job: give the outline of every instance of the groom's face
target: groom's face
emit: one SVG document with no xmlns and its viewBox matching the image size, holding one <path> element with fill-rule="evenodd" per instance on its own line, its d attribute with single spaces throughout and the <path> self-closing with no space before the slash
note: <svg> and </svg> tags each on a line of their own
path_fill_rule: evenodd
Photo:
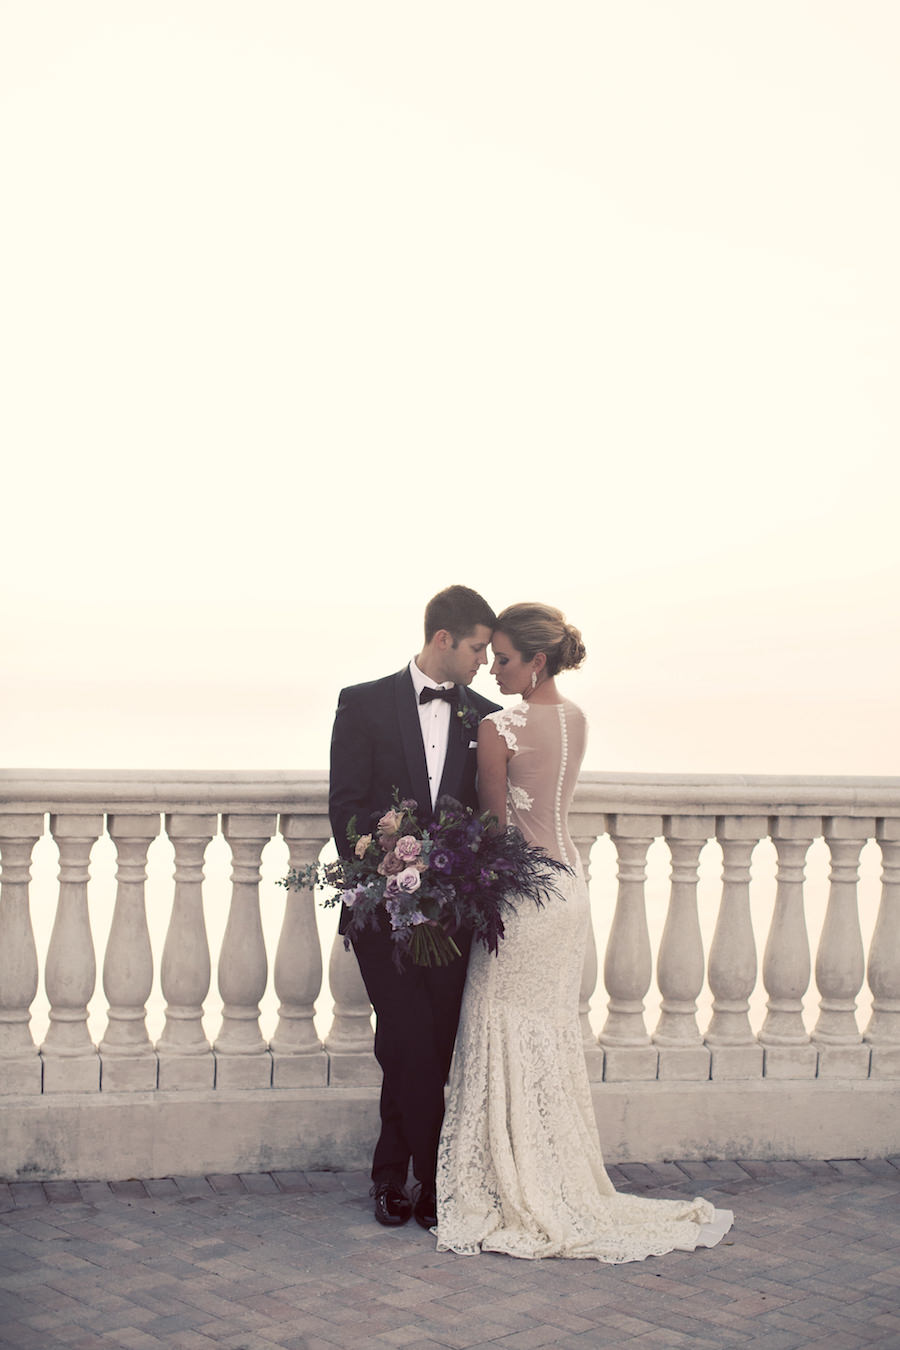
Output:
<svg viewBox="0 0 900 1350">
<path fill-rule="evenodd" d="M 455 646 L 448 642 L 443 652 L 444 662 L 443 680 L 469 686 L 483 664 L 487 664 L 487 648 L 491 640 L 492 630 L 484 625 L 478 625 L 472 632 L 458 640 Z"/>
</svg>

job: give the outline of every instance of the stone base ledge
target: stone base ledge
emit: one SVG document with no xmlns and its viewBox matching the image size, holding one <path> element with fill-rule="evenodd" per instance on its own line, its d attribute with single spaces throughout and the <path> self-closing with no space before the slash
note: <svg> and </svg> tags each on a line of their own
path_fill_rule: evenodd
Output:
<svg viewBox="0 0 900 1350">
<path fill-rule="evenodd" d="M 705 1045 L 700 1044 L 692 1046 L 677 1047 L 658 1045 L 658 1080 L 663 1081 L 701 1081 L 708 1080 L 710 1076 L 710 1051 Z"/>
<path fill-rule="evenodd" d="M 41 1058 L 36 1051 L 27 1057 L 4 1060 L 0 1076 L 0 1110 L 2 1110 L 2 1101 L 4 1097 L 26 1094 L 41 1094 L 43 1086 L 43 1066 Z"/>
<path fill-rule="evenodd" d="M 155 1053 L 151 1052 L 142 1054 L 124 1055 L 105 1053 L 101 1054 L 101 1071 L 100 1084 L 102 1092 L 135 1091 L 156 1090 L 158 1078 L 158 1061 Z"/>
<path fill-rule="evenodd" d="M 327 1055 L 323 1052 L 318 1052 L 291 1054 L 273 1052 L 272 1086 L 278 1089 L 302 1087 L 327 1086 L 329 1079 L 329 1064 Z"/>
<path fill-rule="evenodd" d="M 67 1056 L 58 1054 L 42 1053 L 43 1067 L 43 1094 L 49 1094 L 74 1092 L 99 1093 L 101 1084 L 101 1062 L 99 1054 L 94 1050 L 88 1054 Z"/>
<path fill-rule="evenodd" d="M 900 1046 L 886 1046 L 874 1044 L 871 1047 L 871 1057 L 870 1074 L 872 1079 L 900 1079 Z"/>
<path fill-rule="evenodd" d="M 697 1083 L 669 1082 L 595 1085 L 593 1098 L 604 1155 L 609 1164 L 629 1160 L 656 1162 L 671 1159 L 817 1159 L 892 1156 L 900 1143 L 900 1114 L 897 1110 L 897 1081 L 845 1080 L 815 1078 Z"/>
<path fill-rule="evenodd" d="M 871 1051 L 869 1046 L 862 1044 L 842 1046 L 838 1045 L 818 1044 L 818 1074 L 819 1078 L 860 1079 L 867 1079 L 870 1073 Z"/>
<path fill-rule="evenodd" d="M 653 1045 L 632 1047 L 602 1046 L 604 1053 L 604 1081 L 609 1082 L 636 1082 L 644 1080 L 656 1081 L 658 1071 L 658 1051 Z"/>
<path fill-rule="evenodd" d="M 0 1179 L 120 1180 L 139 1175 L 150 1177 L 278 1170 L 354 1170 L 368 1167 L 370 1151 L 377 1136 L 379 1091 L 375 1089 L 301 1088 L 275 1090 L 236 1086 L 226 1089 L 107 1093 L 56 1093 L 52 1097 L 4 1098 L 0 1104 Z"/>
<path fill-rule="evenodd" d="M 272 1079 L 272 1054 L 267 1049 L 253 1054 L 230 1054 L 216 1053 L 216 1089 L 220 1090 L 232 1088 L 246 1090 L 260 1089 L 271 1087 Z"/>
<path fill-rule="evenodd" d="M 289 1170 L 368 1170 L 378 1127 L 378 1086 L 355 1086 L 270 1089 L 236 1088 L 203 1091 L 27 1094 L 0 1098 L 0 1180 L 100 1179 Z M 670 1159 L 807 1159 L 891 1156 L 900 1153 L 900 1114 L 897 1110 L 896 1080 L 822 1079 L 742 1082 L 594 1082 L 591 1090 L 606 1162 L 658 1162 Z"/>
<path fill-rule="evenodd" d="M 720 1081 L 759 1080 L 763 1075 L 763 1046 L 754 1043 L 735 1045 L 712 1045 L 711 1050 L 711 1076 L 713 1080 Z"/>
<path fill-rule="evenodd" d="M 343 1051 L 329 1053 L 329 1084 L 338 1087 L 359 1087 L 380 1086 L 382 1081 L 382 1072 L 372 1053 L 368 1051 L 362 1052 Z"/>
<path fill-rule="evenodd" d="M 818 1055 L 815 1047 L 810 1044 L 800 1044 L 791 1046 L 773 1045 L 764 1045 L 764 1074 L 767 1079 L 796 1080 L 813 1079 L 817 1076 L 818 1062 Z"/>
<path fill-rule="evenodd" d="M 158 1052 L 158 1087 L 161 1092 L 211 1089 L 215 1086 L 216 1076 L 216 1060 L 211 1050 L 201 1054 L 181 1054 L 165 1052 Z"/>
</svg>

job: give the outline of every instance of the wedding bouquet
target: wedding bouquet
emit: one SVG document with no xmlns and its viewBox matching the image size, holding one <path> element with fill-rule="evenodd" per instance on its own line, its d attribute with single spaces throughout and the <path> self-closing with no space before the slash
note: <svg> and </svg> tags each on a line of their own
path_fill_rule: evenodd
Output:
<svg viewBox="0 0 900 1350">
<path fill-rule="evenodd" d="M 515 826 L 498 827 L 496 816 L 477 813 L 447 795 L 436 802 L 436 820 L 422 828 L 417 818 L 417 802 L 395 794 L 394 803 L 379 819 L 375 834 L 358 834 L 355 816 L 346 829 L 352 857 L 292 870 L 280 884 L 301 890 L 324 884 L 335 892 L 322 902 L 326 907 L 344 903 L 350 912 L 348 934 L 378 925 L 382 913 L 389 921 L 398 966 L 406 954 L 415 965 L 444 965 L 461 955 L 451 933 L 466 928 L 494 955 L 504 934 L 503 913 L 514 908 L 517 899 L 530 899 L 540 906 L 548 896 L 556 873 L 571 869 L 528 841 Z"/>
</svg>

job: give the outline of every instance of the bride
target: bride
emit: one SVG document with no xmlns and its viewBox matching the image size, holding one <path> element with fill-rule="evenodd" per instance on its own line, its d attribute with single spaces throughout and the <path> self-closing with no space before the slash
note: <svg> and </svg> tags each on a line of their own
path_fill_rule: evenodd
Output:
<svg viewBox="0 0 900 1350">
<path fill-rule="evenodd" d="M 586 719 L 580 709 L 558 692 L 554 676 L 580 665 L 586 653 L 579 632 L 553 607 L 527 602 L 503 610 L 493 634 L 494 674 L 503 695 L 522 695 L 522 700 L 483 719 L 478 742 L 479 804 L 572 868 L 558 884 L 559 897 L 540 907 L 522 904 L 505 920 L 506 934 L 495 957 L 477 943 L 470 958 L 437 1163 L 437 1247 L 464 1255 L 491 1250 L 523 1258 L 576 1257 L 619 1263 L 717 1243 L 732 1224 L 732 1212 L 715 1210 L 709 1202 L 655 1199 L 617 1193 L 605 1171 L 583 1054 L 578 1016 L 579 988 L 589 924 L 589 900 L 580 859 L 567 830 L 567 815 L 586 746 Z"/>
</svg>

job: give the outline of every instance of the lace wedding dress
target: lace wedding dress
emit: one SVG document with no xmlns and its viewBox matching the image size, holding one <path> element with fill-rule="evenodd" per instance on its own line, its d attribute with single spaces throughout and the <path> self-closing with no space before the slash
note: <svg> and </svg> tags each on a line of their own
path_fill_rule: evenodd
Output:
<svg viewBox="0 0 900 1350">
<path fill-rule="evenodd" d="M 584 714 L 568 700 L 556 705 L 524 702 L 489 716 L 513 753 L 508 765 L 508 818 L 530 839 L 573 868 L 557 887 L 558 895 L 540 908 L 521 901 L 515 914 L 505 918 L 506 935 L 495 958 L 478 943 L 472 950 L 451 1073 L 437 1168 L 437 1247 L 464 1255 L 490 1250 L 524 1258 L 573 1257 L 620 1263 L 718 1242 L 732 1224 L 731 1211 L 716 1211 L 709 1202 L 654 1199 L 617 1193 L 604 1168 L 581 1041 L 577 1002 L 589 922 L 589 901 L 580 860 L 566 828 L 567 813 L 586 746 Z"/>
</svg>

